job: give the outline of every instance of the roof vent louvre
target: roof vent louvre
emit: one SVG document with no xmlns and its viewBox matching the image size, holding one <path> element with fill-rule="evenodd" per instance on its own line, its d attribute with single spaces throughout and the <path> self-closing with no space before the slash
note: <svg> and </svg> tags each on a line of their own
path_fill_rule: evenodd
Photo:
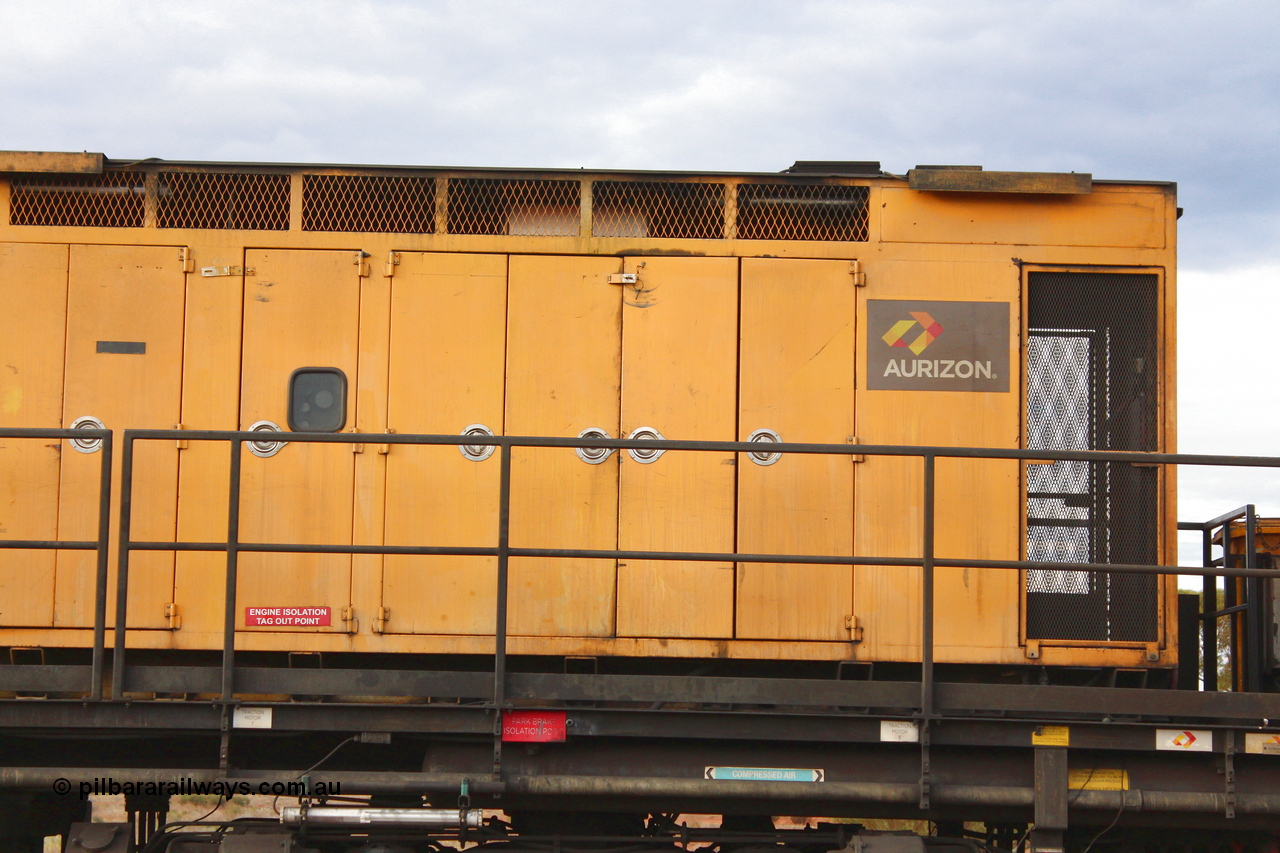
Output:
<svg viewBox="0 0 1280 853">
<path fill-rule="evenodd" d="M 118 227 L 143 227 L 145 214 L 145 175 L 141 172 L 113 171 L 95 175 L 21 175 L 13 180 L 10 201 L 10 224 L 15 225 Z"/>
</svg>

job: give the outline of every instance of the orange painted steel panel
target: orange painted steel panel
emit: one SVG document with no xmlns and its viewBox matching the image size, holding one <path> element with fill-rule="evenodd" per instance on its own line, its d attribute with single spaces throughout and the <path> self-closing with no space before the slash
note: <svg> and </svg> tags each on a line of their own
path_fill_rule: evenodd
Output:
<svg viewBox="0 0 1280 853">
<path fill-rule="evenodd" d="M 506 255 L 404 254 L 392 283 L 388 423 L 398 434 L 458 434 L 472 424 L 483 424 L 499 435 L 503 432 L 507 271 Z M 457 446 L 415 447 L 396 445 L 387 453 L 386 543 L 392 545 L 437 545 L 493 547 L 497 540 L 500 458 L 498 451 L 482 462 L 465 458 Z M 496 557 L 394 556 L 385 557 L 382 601 L 390 613 L 385 630 L 390 633 L 493 634 L 495 613 Z"/>
<path fill-rule="evenodd" d="M 117 559 L 114 544 L 119 521 L 119 490 L 124 429 L 170 427 L 180 420 L 185 279 L 177 247 L 72 245 L 69 263 L 63 426 L 70 426 L 78 416 L 96 416 L 115 433 L 112 567 Z M 140 442 L 135 445 L 131 539 L 172 541 L 176 530 L 178 451 L 172 442 Z M 63 442 L 58 533 L 65 539 L 94 539 L 97 533 L 100 456 L 78 452 Z M 163 606 L 173 600 L 173 552 L 134 552 L 130 557 L 128 626 L 151 628 L 169 627 Z M 91 552 L 58 553 L 55 601 L 55 624 L 63 628 L 92 626 L 97 557 Z M 113 624 L 115 579 L 108 582 L 108 624 Z"/>
<path fill-rule="evenodd" d="M 639 427 L 654 427 L 664 438 L 733 441 L 736 431 L 738 260 L 731 258 L 660 258 L 628 259 L 628 270 L 638 273 L 638 284 L 624 287 L 622 370 L 622 429 L 627 436 Z M 621 462 L 619 548 L 630 550 L 732 551 L 734 542 L 735 460 L 732 453 L 671 451 L 645 465 L 626 455 Z M 618 567 L 618 635 L 633 637 L 732 637 L 734 566 L 714 563 L 627 560 Z"/>
<path fill-rule="evenodd" d="M 854 435 L 855 285 L 848 261 L 756 259 L 742 260 L 738 440 L 747 441 L 755 429 L 773 429 L 784 442 L 847 444 Z M 853 462 L 850 456 L 783 455 L 770 465 L 760 465 L 744 453 L 738 456 L 738 500 L 737 541 L 739 551 L 749 553 L 849 556 L 853 553 Z M 737 568 L 736 637 L 743 638 L 805 640 L 850 640 L 848 619 L 853 613 L 852 566 L 740 563 Z"/>
<path fill-rule="evenodd" d="M 326 251 L 249 250 L 244 265 L 255 273 L 245 281 L 240 427 L 246 429 L 259 420 L 270 420 L 286 430 L 290 374 L 299 367 L 338 367 L 348 379 L 347 430 L 353 422 L 359 322 L 359 268 L 353 261 L 354 252 Z M 240 525 L 242 541 L 319 544 L 351 544 L 355 460 L 351 446 L 289 443 L 275 456 L 261 459 L 244 449 Z M 350 606 L 351 556 L 340 554 L 243 554 L 239 562 L 237 625 L 244 629 L 246 607 L 329 607 L 330 625 L 286 629 L 346 632 L 340 612 Z"/>
<path fill-rule="evenodd" d="M 866 364 L 858 363 L 857 431 L 864 444 L 946 446 L 1019 447 L 1020 377 L 1010 376 L 1009 392 L 866 391 Z M 936 556 L 1019 560 L 1021 507 L 1018 463 L 1004 460 L 938 460 L 936 472 Z M 859 294 L 859 334 L 869 347 L 884 346 L 887 328 L 867 328 L 866 298 L 929 300 L 943 294 L 951 300 L 1009 302 L 1011 369 L 1021 372 L 1017 349 L 1021 274 L 1012 261 L 982 263 L 881 262 L 867 265 L 869 278 L 875 281 L 874 293 Z M 919 458 L 869 457 L 855 468 L 855 554 L 871 556 L 919 557 L 922 552 L 923 463 Z M 1018 648 L 1019 576 L 1015 571 L 947 568 L 935 573 L 935 636 L 938 647 L 953 645 L 999 649 Z M 858 657 L 873 660 L 919 660 L 921 570 L 910 568 L 860 566 L 855 570 L 854 601 L 865 634 Z"/>
<path fill-rule="evenodd" d="M 620 287 L 608 283 L 609 274 L 620 272 L 619 259 L 545 256 L 511 256 L 509 269 L 506 434 L 575 437 L 584 429 L 597 428 L 616 438 L 619 426 L 620 331 L 622 298 Z M 614 549 L 618 540 L 618 453 L 597 465 L 587 464 L 570 448 L 518 448 L 513 451 L 510 541 L 516 547 Z M 511 559 L 509 626 L 510 633 L 557 636 L 611 636 L 614 632 L 615 560 Z"/>
<path fill-rule="evenodd" d="M 5 244 L 0 245 L 0 297 L 7 308 L 0 316 L 0 428 L 56 428 L 61 427 L 64 344 L 66 309 L 68 246 Z M 56 540 L 61 444 L 55 440 L 0 439 L 0 534 L 3 538 Z M 52 626 L 56 552 L 0 550 L 0 626 Z"/>
</svg>

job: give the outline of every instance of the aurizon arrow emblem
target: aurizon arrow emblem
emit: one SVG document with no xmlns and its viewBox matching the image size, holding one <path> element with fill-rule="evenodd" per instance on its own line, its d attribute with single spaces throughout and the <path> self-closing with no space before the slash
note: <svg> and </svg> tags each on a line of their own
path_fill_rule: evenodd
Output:
<svg viewBox="0 0 1280 853">
<path fill-rule="evenodd" d="M 1178 747 L 1188 748 L 1198 740 L 1192 732 L 1184 730 L 1181 734 L 1175 737 L 1171 742 Z"/>
</svg>

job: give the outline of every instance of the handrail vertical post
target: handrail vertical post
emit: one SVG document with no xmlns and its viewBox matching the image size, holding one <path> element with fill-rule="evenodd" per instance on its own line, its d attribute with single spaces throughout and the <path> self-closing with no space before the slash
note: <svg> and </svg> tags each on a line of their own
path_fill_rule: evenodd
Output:
<svg viewBox="0 0 1280 853">
<path fill-rule="evenodd" d="M 116 612 L 114 631 L 114 646 L 112 675 L 113 681 L 112 696 L 117 699 L 123 698 L 128 594 L 128 576 L 131 539 L 131 512 L 134 439 L 127 429 L 123 436 L 121 485 L 120 490 L 120 517 L 118 551 Z"/>
<path fill-rule="evenodd" d="M 226 582 L 224 604 L 224 638 L 221 679 L 221 697 L 224 702 L 231 702 L 234 686 L 234 653 L 236 618 L 236 600 L 239 546 L 241 471 L 243 441 L 232 440 L 230 450 L 230 461 L 226 574 Z"/>
<path fill-rule="evenodd" d="M 933 669 L 934 647 L 934 566 L 935 536 L 935 478 L 936 456 L 926 453 L 924 460 L 923 533 L 922 540 L 922 598 L 921 650 L 922 666 L 921 697 L 921 712 L 926 724 L 933 710 L 934 673 Z"/>
<path fill-rule="evenodd" d="M 1262 675 L 1265 664 L 1264 651 L 1266 632 L 1264 626 L 1262 592 L 1263 588 L 1262 579 L 1250 576 L 1244 582 L 1246 611 L 1245 638 L 1245 690 L 1249 692 L 1260 692 L 1262 688 Z M 1247 504 L 1245 515 L 1244 567 L 1248 569 L 1257 568 L 1257 522 L 1255 505 Z"/>
<path fill-rule="evenodd" d="M 500 721 L 502 705 L 505 701 L 505 684 L 506 662 L 508 595 L 511 466 L 512 448 L 511 443 L 503 443 L 500 448 L 501 455 L 498 527 L 494 680 L 494 707 Z"/>
<path fill-rule="evenodd" d="M 1214 691 L 1218 690 L 1217 665 L 1218 656 L 1217 641 L 1217 616 L 1209 616 L 1219 610 L 1217 592 L 1217 576 L 1205 575 L 1202 580 L 1202 622 L 1201 626 L 1202 691 Z M 1206 527 L 1202 532 L 1202 565 L 1206 568 L 1212 567 L 1212 549 L 1213 529 Z"/>
<path fill-rule="evenodd" d="M 105 656 L 105 635 L 109 565 L 111 498 L 111 481 L 113 454 L 113 433 L 108 433 L 103 437 L 100 476 L 97 559 L 95 590 L 93 647 L 91 669 L 91 683 L 90 698 L 94 701 L 102 701 L 104 689 L 103 680 Z"/>
</svg>

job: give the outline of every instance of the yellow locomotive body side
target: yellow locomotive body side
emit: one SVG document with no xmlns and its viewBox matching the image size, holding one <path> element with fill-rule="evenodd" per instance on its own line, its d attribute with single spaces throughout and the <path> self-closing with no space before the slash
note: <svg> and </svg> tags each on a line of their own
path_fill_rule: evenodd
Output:
<svg viewBox="0 0 1280 853">
<path fill-rule="evenodd" d="M 15 207 L 19 193 L 55 206 L 85 178 L 0 173 L 0 427 L 65 427 L 88 415 L 112 428 L 246 429 L 264 420 L 288 430 L 290 377 L 300 368 L 337 368 L 346 378 L 344 429 L 370 437 L 365 445 L 291 443 L 269 457 L 245 453 L 240 517 L 243 540 L 321 544 L 492 546 L 497 534 L 498 455 L 473 462 L 454 446 L 379 445 L 380 434 L 455 434 L 480 425 L 499 435 L 626 437 L 646 427 L 669 439 L 741 441 L 766 428 L 786 442 L 1027 448 L 1026 303 L 1031 275 L 1062 272 L 1154 276 L 1157 300 L 1155 451 L 1174 451 L 1175 194 L 1170 184 L 1091 182 L 1087 192 L 921 191 L 899 176 L 677 175 L 565 171 L 392 170 L 154 163 L 135 168 L 136 182 L 91 186 L 137 210 L 61 220 Z M 916 457 L 791 456 L 760 466 L 743 454 L 669 451 L 650 463 L 619 451 L 592 465 L 568 448 L 515 448 L 512 461 L 511 546 L 918 558 L 923 468 Z M 515 557 L 510 566 L 509 654 L 908 662 L 920 660 L 919 568 Z M 241 554 L 237 650 L 442 654 L 493 654 L 496 558 L 485 556 Z M 1155 634 L 1124 640 L 1028 638 L 1025 572 L 986 568 L 937 569 L 937 662 L 1167 668 L 1176 664 L 1176 585 L 1160 580 Z M 97 516 L 96 457 L 64 443 L 0 438 L 0 537 L 93 539 Z M 139 443 L 133 498 L 134 539 L 218 542 L 227 536 L 228 452 L 225 442 Z M 154 550 L 131 559 L 128 646 L 193 651 L 222 648 L 224 555 Z M 83 648 L 92 644 L 93 556 L 89 552 L 0 550 L 0 647 Z M 939 459 L 937 471 L 937 557 L 981 560 L 1025 559 L 1027 466 L 1012 460 Z M 1008 370 L 984 390 L 885 389 L 878 373 L 889 345 L 916 371 L 929 348 L 915 303 L 966 303 L 975 317 L 1000 316 Z M 744 186 L 860 187 L 865 233 L 820 240 L 785 218 L 804 206 L 741 191 Z M 323 180 L 407 180 L 423 194 L 381 222 L 367 197 L 342 221 L 338 204 L 321 214 Z M 633 201 L 658 184 L 717 188 L 689 207 L 719 218 L 678 220 Z M 1172 561 L 1176 526 L 1173 476 L 1157 473 L 1155 563 Z M 247 608 L 327 608 L 326 625 L 247 625 Z M 530 200 L 503 203 L 500 224 L 466 227 L 475 184 Z M 773 236 L 744 236 L 746 201 L 779 207 Z M 184 185 L 214 176 L 183 218 L 172 209 Z M 256 219 L 226 200 L 266 207 L 273 191 L 279 203 Z"/>
</svg>

